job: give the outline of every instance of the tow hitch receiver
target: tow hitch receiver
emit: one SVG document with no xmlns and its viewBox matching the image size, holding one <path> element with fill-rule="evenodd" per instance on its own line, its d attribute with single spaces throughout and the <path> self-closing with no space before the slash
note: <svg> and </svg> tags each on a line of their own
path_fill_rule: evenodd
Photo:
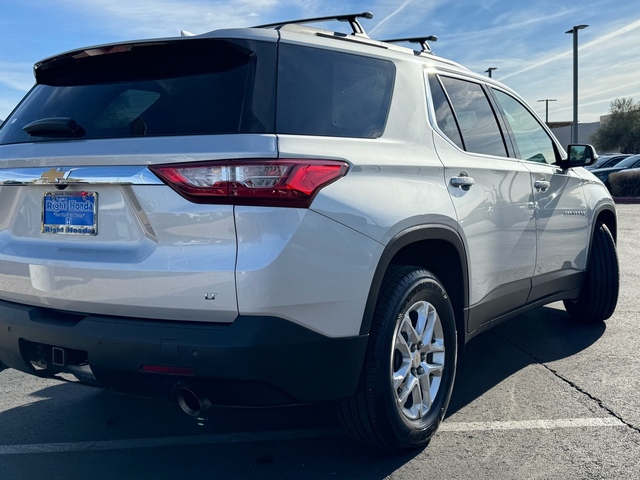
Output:
<svg viewBox="0 0 640 480">
<path fill-rule="evenodd" d="M 66 366 L 65 352 L 63 348 L 57 347 L 52 347 L 52 364 L 56 366 Z"/>
</svg>

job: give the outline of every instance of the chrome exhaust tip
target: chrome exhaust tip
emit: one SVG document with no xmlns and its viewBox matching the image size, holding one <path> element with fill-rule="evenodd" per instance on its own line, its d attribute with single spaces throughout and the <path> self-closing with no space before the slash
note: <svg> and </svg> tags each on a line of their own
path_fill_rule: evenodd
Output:
<svg viewBox="0 0 640 480">
<path fill-rule="evenodd" d="M 201 413 L 211 407 L 211 404 L 206 397 L 187 387 L 181 387 L 177 389 L 176 396 L 179 405 L 185 413 L 193 417 L 197 417 L 201 415 Z"/>
</svg>

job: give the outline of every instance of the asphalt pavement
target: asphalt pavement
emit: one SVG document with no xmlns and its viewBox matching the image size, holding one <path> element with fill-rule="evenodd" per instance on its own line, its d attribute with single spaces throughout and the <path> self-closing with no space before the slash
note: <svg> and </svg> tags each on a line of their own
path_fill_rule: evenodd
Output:
<svg viewBox="0 0 640 480">
<path fill-rule="evenodd" d="M 330 405 L 269 409 L 209 409 L 206 418 L 196 419 L 184 415 L 176 404 L 119 396 L 71 382 L 37 379 L 9 369 L 0 373 L 0 480 L 63 479 L 172 479 L 179 478 L 220 479 L 232 478 L 307 479 L 345 478 L 352 479 L 538 479 L 640 479 L 640 337 L 638 333 L 640 241 L 640 205 L 619 205 L 619 254 L 621 270 L 621 293 L 616 312 L 604 325 L 578 326 L 571 323 L 559 302 L 512 319 L 472 340 L 460 361 L 459 374 L 447 418 L 427 448 L 396 457 L 369 451 L 348 440 L 336 420 Z"/>
</svg>

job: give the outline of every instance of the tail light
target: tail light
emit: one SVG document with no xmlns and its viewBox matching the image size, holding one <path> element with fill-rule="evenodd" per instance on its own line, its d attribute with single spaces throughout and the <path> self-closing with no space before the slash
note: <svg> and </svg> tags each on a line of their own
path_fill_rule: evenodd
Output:
<svg viewBox="0 0 640 480">
<path fill-rule="evenodd" d="M 159 178 L 183 197 L 195 203 L 267 206 L 281 206 L 301 208 L 307 208 L 319 190 L 345 175 L 349 165 L 343 161 L 302 159 L 268 160 L 238 160 L 156 165 L 149 167 Z"/>
</svg>

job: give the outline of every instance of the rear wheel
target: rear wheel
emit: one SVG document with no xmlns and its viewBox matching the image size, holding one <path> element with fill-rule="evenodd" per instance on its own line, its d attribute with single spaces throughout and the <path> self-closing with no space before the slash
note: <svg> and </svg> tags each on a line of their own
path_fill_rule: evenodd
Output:
<svg viewBox="0 0 640 480">
<path fill-rule="evenodd" d="M 609 230 L 605 224 L 599 222 L 595 228 L 585 280 L 579 297 L 575 300 L 565 300 L 564 304 L 567 311 L 573 320 L 582 323 L 596 323 L 608 319 L 613 313 L 617 304 L 619 289 L 619 267 L 615 243 Z"/>
<path fill-rule="evenodd" d="M 346 429 L 355 440 L 375 448 L 390 451 L 402 451 L 406 449 L 426 446 L 444 417 L 451 395 L 455 376 L 457 356 L 457 342 L 454 315 L 451 302 L 443 286 L 435 276 L 426 270 L 414 267 L 393 267 L 385 278 L 374 317 L 361 380 L 356 396 L 339 402 L 339 414 Z"/>
</svg>

